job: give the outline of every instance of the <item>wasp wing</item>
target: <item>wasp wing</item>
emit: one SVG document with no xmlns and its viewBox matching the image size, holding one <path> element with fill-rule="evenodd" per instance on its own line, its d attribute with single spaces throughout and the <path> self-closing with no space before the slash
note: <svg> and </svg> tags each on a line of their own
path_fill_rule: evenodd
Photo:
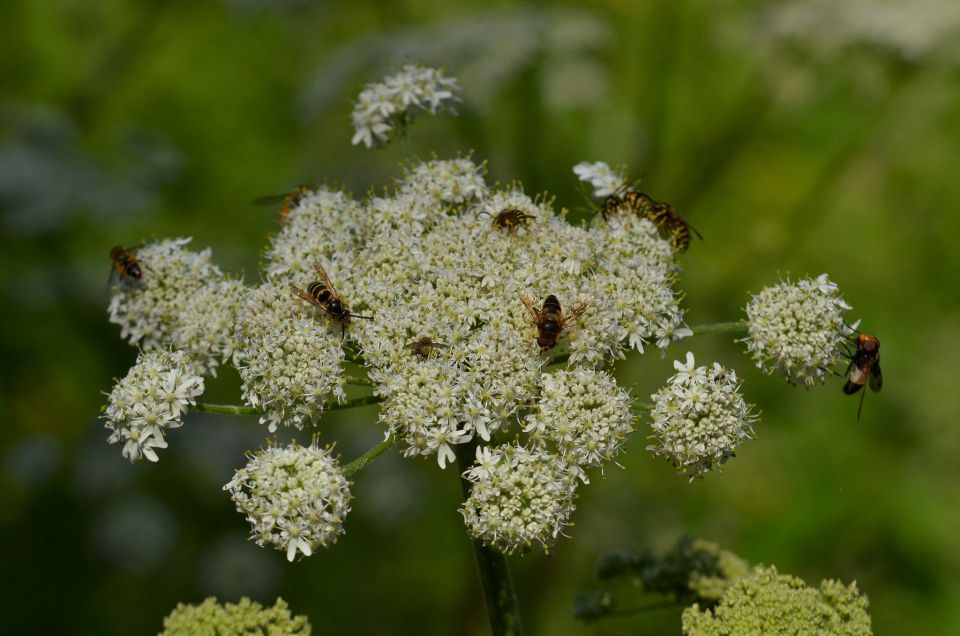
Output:
<svg viewBox="0 0 960 636">
<path fill-rule="evenodd" d="M 572 306 L 569 311 L 563 319 L 562 324 L 562 328 L 566 328 L 573 323 L 589 309 L 592 304 L 592 301 L 588 301 Z"/>
<path fill-rule="evenodd" d="M 519 296 L 536 324 L 539 323 L 540 317 L 540 312 L 536 307 L 536 299 L 528 293 L 521 291 Z"/>
</svg>

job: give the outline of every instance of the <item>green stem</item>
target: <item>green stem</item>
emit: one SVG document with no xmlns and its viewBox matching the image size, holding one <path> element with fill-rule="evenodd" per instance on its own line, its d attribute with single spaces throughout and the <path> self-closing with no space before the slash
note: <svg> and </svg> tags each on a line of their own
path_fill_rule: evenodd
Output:
<svg viewBox="0 0 960 636">
<path fill-rule="evenodd" d="M 348 476 L 362 469 L 368 464 L 391 448 L 396 444 L 396 438 L 391 436 L 381 442 L 369 450 L 346 465 L 343 469 L 344 474 Z"/>
<path fill-rule="evenodd" d="M 263 412 L 253 407 L 240 405 L 222 404 L 215 404 L 199 402 L 193 408 L 193 410 L 202 412 L 237 415 L 259 415 Z"/>
<path fill-rule="evenodd" d="M 374 395 L 360 397 L 354 398 L 342 403 L 337 403 L 326 406 L 326 411 L 333 411 L 365 406 L 378 403 L 382 401 L 381 397 Z"/>
<path fill-rule="evenodd" d="M 482 544 L 479 540 L 473 539 L 473 546 L 493 636 L 522 636 L 518 607 L 507 562 L 503 554 Z M 474 460 L 477 444 L 475 440 L 471 443 L 456 445 L 455 449 L 464 497 L 469 497 L 472 484 L 463 477 L 463 472 L 470 468 Z"/>
<path fill-rule="evenodd" d="M 747 322 L 742 320 L 738 321 L 722 322 L 699 325 L 691 327 L 694 335 L 708 335 L 745 333 L 747 330 Z"/>
</svg>

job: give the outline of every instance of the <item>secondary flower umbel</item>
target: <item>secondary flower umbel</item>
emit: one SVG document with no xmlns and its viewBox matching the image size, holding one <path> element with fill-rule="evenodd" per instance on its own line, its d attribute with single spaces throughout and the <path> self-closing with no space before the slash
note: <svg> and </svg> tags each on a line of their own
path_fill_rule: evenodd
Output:
<svg viewBox="0 0 960 636">
<path fill-rule="evenodd" d="M 204 390 L 203 378 L 195 374 L 187 364 L 183 353 L 155 350 L 140 353 L 136 363 L 124 378 L 117 382 L 109 395 L 103 415 L 106 427 L 112 431 L 107 441 L 111 443 L 124 442 L 123 456 L 134 462 L 145 456 L 150 462 L 157 462 L 156 448 L 167 448 L 165 431 L 182 426 L 182 416 Z"/>
<path fill-rule="evenodd" d="M 803 384 L 808 387 L 824 381 L 841 358 L 841 346 L 853 332 L 843 319 L 843 312 L 852 308 L 840 296 L 837 286 L 823 274 L 815 279 L 804 279 L 792 284 L 788 281 L 764 289 L 750 300 L 745 309 L 749 334 L 745 340 L 749 352 L 761 369 L 768 374 L 779 371 L 790 384 Z"/>
<path fill-rule="evenodd" d="M 686 363 L 673 362 L 677 373 L 668 380 L 667 385 L 652 396 L 654 404 L 651 413 L 653 436 L 657 443 L 647 447 L 654 454 L 665 458 L 692 480 L 719 466 L 732 456 L 739 442 L 752 438 L 752 426 L 756 419 L 751 406 L 746 403 L 739 392 L 739 382 L 735 373 L 715 363 L 712 367 L 696 367 L 692 353 L 687 353 Z"/>
<path fill-rule="evenodd" d="M 318 546 L 327 547 L 333 544 L 343 532 L 342 522 L 350 510 L 351 495 L 348 482 L 341 469 L 338 461 L 328 450 L 314 445 L 303 447 L 295 444 L 285 447 L 270 447 L 251 456 L 246 466 L 238 470 L 232 480 L 224 486 L 236 504 L 238 512 L 244 513 L 251 525 L 251 536 L 261 546 L 271 545 L 286 552 L 288 560 L 293 561 L 298 551 L 308 557 Z"/>
</svg>

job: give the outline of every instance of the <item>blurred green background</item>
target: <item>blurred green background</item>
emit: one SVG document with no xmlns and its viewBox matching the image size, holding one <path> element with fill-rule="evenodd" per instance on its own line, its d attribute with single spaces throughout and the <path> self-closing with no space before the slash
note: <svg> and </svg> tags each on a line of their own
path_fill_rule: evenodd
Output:
<svg viewBox="0 0 960 636">
<path fill-rule="evenodd" d="M 955 1 L 766 3 L 701 0 L 521 4 L 508 2 L 237 0 L 12 0 L 0 4 L 0 217 L 2 274 L 0 432 L 0 634 L 154 634 L 177 601 L 284 598 L 322 634 L 485 634 L 485 612 L 460 514 L 456 472 L 389 454 L 355 477 L 355 506 L 338 545 L 294 564 L 246 540 L 247 526 L 220 488 L 266 432 L 253 420 L 194 413 L 157 464 L 127 464 L 97 418 L 103 395 L 136 357 L 105 317 L 109 247 L 169 236 L 193 236 L 196 249 L 210 244 L 220 265 L 256 283 L 259 252 L 277 226 L 276 211 L 250 206 L 250 199 L 305 183 L 336 183 L 358 193 L 392 183 L 404 158 L 469 151 L 488 164 L 491 182 L 521 180 L 529 192 L 550 191 L 580 219 L 589 211 L 570 168 L 581 159 L 626 164 L 653 196 L 669 201 L 705 236 L 683 257 L 689 324 L 737 319 L 749 293 L 789 275 L 831 274 L 868 330 L 883 340 L 884 392 L 867 396 L 861 421 L 838 380 L 806 392 L 759 374 L 732 338 L 698 337 L 661 356 L 632 356 L 617 372 L 639 397 L 653 393 L 687 349 L 740 371 L 746 396 L 764 413 L 756 435 L 721 472 L 692 485 L 646 453 L 643 422 L 622 462 L 582 490 L 574 526 L 553 554 L 511 558 L 528 634 L 680 634 L 678 609 L 583 626 L 571 618 L 573 594 L 592 585 L 592 562 L 604 550 L 666 546 L 686 531 L 815 583 L 826 576 L 856 582 L 869 596 L 877 634 L 950 634 L 960 626 L 960 396 L 956 384 L 959 349 L 960 109 Z M 421 118 L 407 143 L 376 152 L 349 146 L 351 100 L 367 82 L 410 62 L 443 64 L 464 86 L 460 117 Z M 373 408 L 324 419 L 322 436 L 349 459 L 382 438 Z M 236 401 L 238 378 L 227 368 L 207 388 L 210 401 Z"/>
</svg>

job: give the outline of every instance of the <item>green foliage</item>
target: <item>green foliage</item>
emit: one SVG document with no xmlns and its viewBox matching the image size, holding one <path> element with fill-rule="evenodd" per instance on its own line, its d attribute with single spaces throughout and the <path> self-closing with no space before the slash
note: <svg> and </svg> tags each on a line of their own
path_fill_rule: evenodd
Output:
<svg viewBox="0 0 960 636">
<path fill-rule="evenodd" d="M 229 603 L 220 604 L 213 596 L 198 605 L 179 604 L 164 620 L 164 630 L 159 636 L 310 636 L 311 630 L 310 624 L 305 616 L 292 616 L 284 600 L 278 598 L 274 607 L 265 607 L 245 597 L 236 604 Z"/>
<path fill-rule="evenodd" d="M 870 617 L 867 613 L 868 599 L 859 593 L 854 582 L 848 586 L 833 580 L 823 580 L 819 589 L 807 587 L 801 579 L 778 573 L 775 567 L 760 567 L 755 568 L 752 574 L 733 583 L 713 609 L 702 609 L 696 604 L 683 613 L 683 631 L 688 636 L 763 636 L 771 634 L 794 635 L 868 636 L 872 634 Z"/>
</svg>

